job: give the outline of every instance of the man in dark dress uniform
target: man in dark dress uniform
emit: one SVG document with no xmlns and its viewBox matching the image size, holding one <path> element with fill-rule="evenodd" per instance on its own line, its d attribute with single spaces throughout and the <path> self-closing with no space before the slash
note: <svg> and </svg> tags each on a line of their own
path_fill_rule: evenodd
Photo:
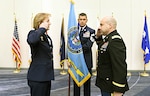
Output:
<svg viewBox="0 0 150 96">
<path fill-rule="evenodd" d="M 96 82 L 96 86 L 100 88 L 102 95 L 103 96 L 111 96 L 112 93 L 113 95 L 114 96 L 122 96 L 125 92 L 125 91 L 129 90 L 127 80 L 127 72 L 126 55 L 126 47 L 124 42 L 122 38 L 119 34 L 116 29 L 117 24 L 116 20 L 112 17 L 105 17 L 101 20 L 100 25 L 100 26 L 97 32 L 96 37 L 96 42 L 98 46 L 98 62 L 97 73 Z M 103 34 L 104 38 L 102 36 Z"/>
</svg>

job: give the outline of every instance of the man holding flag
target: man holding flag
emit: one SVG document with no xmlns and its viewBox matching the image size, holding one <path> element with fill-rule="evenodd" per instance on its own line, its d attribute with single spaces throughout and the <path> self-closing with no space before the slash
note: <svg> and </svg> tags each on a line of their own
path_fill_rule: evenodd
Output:
<svg viewBox="0 0 150 96">
<path fill-rule="evenodd" d="M 83 13 L 79 14 L 79 16 L 78 20 L 79 26 L 77 26 L 74 10 L 74 6 L 72 1 L 71 3 L 70 12 L 69 16 L 68 31 L 68 58 L 71 65 L 68 71 L 72 78 L 73 78 L 74 82 L 74 95 L 72 96 L 80 96 L 80 88 L 84 83 L 84 96 L 89 96 L 91 95 L 90 90 L 90 78 L 92 71 L 93 64 L 92 63 L 92 53 L 91 48 L 93 44 L 94 41 L 91 38 L 92 34 L 95 34 L 95 30 L 94 30 L 90 28 L 86 25 L 87 21 L 87 17 L 85 13 Z M 81 28 L 82 26 L 82 30 Z"/>
</svg>

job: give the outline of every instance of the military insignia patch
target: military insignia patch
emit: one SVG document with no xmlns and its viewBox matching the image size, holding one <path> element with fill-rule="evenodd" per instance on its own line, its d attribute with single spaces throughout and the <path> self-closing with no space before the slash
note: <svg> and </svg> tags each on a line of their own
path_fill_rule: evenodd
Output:
<svg viewBox="0 0 150 96">
<path fill-rule="evenodd" d="M 77 27 L 73 27 L 69 29 L 68 36 L 68 46 L 67 44 L 69 51 L 71 51 L 73 53 L 80 53 L 82 50 L 81 41 L 80 43 L 79 33 Z"/>
<path fill-rule="evenodd" d="M 44 41 L 43 36 L 40 37 L 41 41 Z"/>
<path fill-rule="evenodd" d="M 110 42 L 105 42 L 101 47 L 100 49 L 102 54 L 105 50 L 106 52 L 107 47 L 109 43 Z"/>
<path fill-rule="evenodd" d="M 108 45 L 108 42 L 105 42 L 102 46 L 102 48 L 106 49 Z"/>
<path fill-rule="evenodd" d="M 90 38 L 90 32 L 88 31 L 84 33 L 83 36 L 84 37 L 88 38 L 89 36 Z"/>
</svg>

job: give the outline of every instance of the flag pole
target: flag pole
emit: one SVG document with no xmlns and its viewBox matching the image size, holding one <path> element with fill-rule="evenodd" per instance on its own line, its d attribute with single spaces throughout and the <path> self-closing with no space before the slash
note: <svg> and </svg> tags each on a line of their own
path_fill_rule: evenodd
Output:
<svg viewBox="0 0 150 96">
<path fill-rule="evenodd" d="M 145 72 L 141 73 L 141 77 L 142 76 L 146 77 L 150 75 L 146 72 L 146 64 L 144 64 L 144 71 Z"/>
<path fill-rule="evenodd" d="M 98 49 L 96 52 L 96 68 L 94 72 L 92 73 L 95 77 L 97 74 L 97 69 L 98 57 Z"/>
<path fill-rule="evenodd" d="M 67 75 L 69 75 L 68 80 L 68 96 L 70 96 L 70 74 Z"/>
<path fill-rule="evenodd" d="M 98 50 L 96 48 L 96 68 L 94 72 L 91 74 L 95 76 L 97 75 L 97 69 L 98 57 Z M 100 23 L 99 20 L 100 22 L 100 18 L 99 15 L 97 15 L 98 25 L 97 27 L 99 27 L 99 23 Z"/>
<path fill-rule="evenodd" d="M 71 77 L 69 73 L 68 72 L 69 77 L 68 75 L 68 96 L 70 96 L 70 79 Z M 74 1 L 72 0 L 69 1 L 73 4 L 74 4 Z M 70 63 L 72 63 L 68 61 L 70 60 L 67 60 L 67 63 Z"/>
<path fill-rule="evenodd" d="M 149 75 L 146 71 L 146 64 L 144 64 L 144 72 L 139 75 L 144 76 L 149 76 Z M 147 18 L 146 15 L 146 9 L 144 12 L 145 18 Z M 145 22 L 146 22 L 146 21 L 145 20 Z M 144 24 L 144 26 L 145 26 L 145 25 Z"/>
<path fill-rule="evenodd" d="M 69 73 L 68 74 L 68 96 L 70 96 L 70 81 L 71 77 Z M 72 63 L 68 60 L 70 59 L 66 59 L 66 61 L 68 68 L 70 68 L 70 65 Z M 68 69 L 68 70 L 69 70 L 70 69 Z"/>
<path fill-rule="evenodd" d="M 16 66 L 15 71 L 14 69 L 13 73 L 20 73 L 20 69 L 17 68 L 17 65 L 18 63 L 15 59 L 15 61 L 16 65 L 15 63 Z M 16 23 L 16 16 L 14 12 L 14 19 Z M 14 58 L 16 59 L 16 57 Z"/>
<path fill-rule="evenodd" d="M 28 64 L 30 65 L 32 61 L 31 56 L 31 49 L 29 47 L 28 53 L 29 51 L 29 55 Z M 31 30 L 33 27 L 33 22 L 32 24 L 33 20 L 33 14 L 32 12 L 31 19 Z"/>
<path fill-rule="evenodd" d="M 129 72 L 128 71 L 127 76 L 131 76 L 131 72 Z"/>
<path fill-rule="evenodd" d="M 65 59 L 62 65 L 62 71 L 59 73 L 62 75 L 66 75 L 67 73 L 64 68 L 64 64 L 66 61 Z"/>
<path fill-rule="evenodd" d="M 12 72 L 15 73 L 20 73 L 20 69 L 17 68 L 17 60 L 16 62 L 16 69 Z"/>
<path fill-rule="evenodd" d="M 114 13 L 112 11 L 112 17 L 114 17 Z"/>
<path fill-rule="evenodd" d="M 66 62 L 65 58 L 63 61 L 62 60 L 60 65 L 62 65 L 62 71 L 59 73 L 62 75 L 66 75 L 67 73 L 64 68 L 64 65 Z M 64 30 L 64 14 L 62 14 L 62 19 L 61 30 L 61 34 L 63 34 L 64 40 L 65 43 Z M 65 46 L 65 44 L 63 45 Z M 64 48 L 65 51 L 65 47 Z M 61 38 L 62 38 L 62 37 L 61 36 Z M 65 55 L 65 52 L 64 53 Z"/>
<path fill-rule="evenodd" d="M 69 1 L 73 4 L 76 3 L 72 0 Z"/>
</svg>

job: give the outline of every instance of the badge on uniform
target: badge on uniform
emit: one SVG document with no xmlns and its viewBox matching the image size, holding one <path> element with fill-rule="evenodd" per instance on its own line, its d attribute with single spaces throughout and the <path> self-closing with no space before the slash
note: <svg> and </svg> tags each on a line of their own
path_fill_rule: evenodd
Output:
<svg viewBox="0 0 150 96">
<path fill-rule="evenodd" d="M 102 52 L 100 53 L 103 53 L 104 50 L 105 52 L 109 43 L 107 42 L 106 42 L 101 46 L 101 50 Z"/>
<path fill-rule="evenodd" d="M 108 45 L 108 42 L 105 42 L 101 47 L 106 49 Z"/>
<path fill-rule="evenodd" d="M 43 36 L 40 37 L 41 41 L 44 41 Z"/>
<path fill-rule="evenodd" d="M 88 31 L 84 33 L 83 32 L 83 37 L 88 38 L 90 37 L 90 32 Z"/>
</svg>

